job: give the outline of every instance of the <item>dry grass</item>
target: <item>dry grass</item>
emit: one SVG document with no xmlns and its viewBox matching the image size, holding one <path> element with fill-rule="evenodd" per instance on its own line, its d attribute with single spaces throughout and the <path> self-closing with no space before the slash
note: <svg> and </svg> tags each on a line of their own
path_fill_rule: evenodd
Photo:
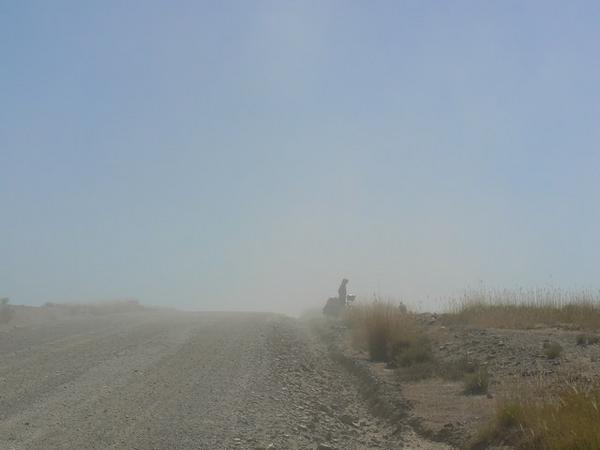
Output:
<svg viewBox="0 0 600 450">
<path fill-rule="evenodd" d="M 354 346 L 368 352 L 371 361 L 386 362 L 389 366 L 398 368 L 398 376 L 404 381 L 414 381 L 434 377 L 463 381 L 465 385 L 464 393 L 468 395 L 479 395 L 487 393 L 489 382 L 487 368 L 482 366 L 476 361 L 466 356 L 452 362 L 444 363 L 435 359 L 432 350 L 432 342 L 417 315 L 408 311 L 405 307 L 389 302 L 375 301 L 369 304 L 358 304 L 346 312 L 345 319 L 351 329 Z"/>
<path fill-rule="evenodd" d="M 442 377 L 446 379 L 455 381 L 460 380 L 464 380 L 465 376 L 469 374 L 473 374 L 480 369 L 480 363 L 466 355 L 458 359 L 444 364 L 441 371 Z"/>
<path fill-rule="evenodd" d="M 576 337 L 576 341 L 577 345 L 581 346 L 594 345 L 600 343 L 600 337 L 595 335 L 581 334 Z"/>
<path fill-rule="evenodd" d="M 466 373 L 464 376 L 464 394 L 469 395 L 483 395 L 488 392 L 489 382 L 489 375 L 486 367 L 478 367 L 474 372 L 470 373 Z"/>
<path fill-rule="evenodd" d="M 600 386 L 578 385 L 563 383 L 558 386 L 539 386 L 534 390 L 530 386 L 521 388 L 509 398 L 498 401 L 495 419 L 481 431 L 472 448 L 485 448 L 490 445 L 510 445 L 520 449 L 559 450 L 591 450 L 600 448 Z"/>
<path fill-rule="evenodd" d="M 593 329 L 600 328 L 600 292 L 585 291 L 577 292 L 564 291 L 557 289 L 537 289 L 539 290 L 497 291 L 474 291 L 467 294 L 458 301 L 454 302 L 449 313 L 444 316 L 444 320 L 450 323 L 471 325 L 481 327 L 527 329 L 545 326 L 553 326 L 576 329 Z"/>
<path fill-rule="evenodd" d="M 374 301 L 370 304 L 358 304 L 346 312 L 345 318 L 351 329 L 355 345 L 368 351 L 371 360 L 386 362 L 404 367 L 409 367 L 426 363 L 432 359 L 431 343 L 418 323 L 415 315 L 407 311 L 405 307 L 399 306 L 389 302 Z"/>
<path fill-rule="evenodd" d="M 558 358 L 562 354 L 563 350 L 562 346 L 559 343 L 555 342 L 545 342 L 543 345 L 543 350 L 545 355 L 547 359 L 554 359 Z"/>
</svg>

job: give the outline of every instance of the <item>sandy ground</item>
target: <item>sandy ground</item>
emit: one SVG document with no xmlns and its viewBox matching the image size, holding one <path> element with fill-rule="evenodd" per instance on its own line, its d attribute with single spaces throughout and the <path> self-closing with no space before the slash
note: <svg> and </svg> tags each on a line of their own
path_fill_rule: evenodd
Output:
<svg viewBox="0 0 600 450">
<path fill-rule="evenodd" d="M 373 414 L 354 374 L 330 356 L 327 346 L 301 322 L 278 315 L 230 313 L 198 314 L 164 312 L 138 312 L 95 317 L 73 317 L 4 326 L 0 331 L 0 449 L 267 449 L 446 448 L 417 436 L 408 425 L 395 423 Z"/>
</svg>

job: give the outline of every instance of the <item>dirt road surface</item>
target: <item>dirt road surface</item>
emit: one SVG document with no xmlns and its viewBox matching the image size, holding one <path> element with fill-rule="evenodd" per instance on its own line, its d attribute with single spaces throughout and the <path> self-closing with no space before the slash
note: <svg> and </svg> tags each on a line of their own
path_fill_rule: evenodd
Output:
<svg viewBox="0 0 600 450">
<path fill-rule="evenodd" d="M 0 449 L 283 449 L 444 448 L 415 436 L 411 429 L 372 415 L 351 374 L 328 356 L 326 347 L 302 322 L 278 315 L 243 313 L 174 313 L 141 312 L 90 318 L 83 317 L 5 329 L 0 332 Z"/>
</svg>

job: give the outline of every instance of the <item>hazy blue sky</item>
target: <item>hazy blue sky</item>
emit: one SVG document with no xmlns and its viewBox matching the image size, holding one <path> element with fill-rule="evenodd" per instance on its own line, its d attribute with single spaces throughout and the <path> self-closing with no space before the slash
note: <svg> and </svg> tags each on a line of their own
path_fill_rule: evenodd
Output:
<svg viewBox="0 0 600 450">
<path fill-rule="evenodd" d="M 375 291 L 431 306 L 469 286 L 514 287 L 556 286 L 600 288 L 600 2 L 530 1 L 271 1 L 0 1 L 0 296 L 10 296 L 14 303 L 38 304 L 47 301 L 82 301 L 134 296 L 147 303 L 211 309 L 264 309 L 295 312 L 335 294 L 342 275 L 350 278 L 349 291 L 368 296 Z"/>
</svg>

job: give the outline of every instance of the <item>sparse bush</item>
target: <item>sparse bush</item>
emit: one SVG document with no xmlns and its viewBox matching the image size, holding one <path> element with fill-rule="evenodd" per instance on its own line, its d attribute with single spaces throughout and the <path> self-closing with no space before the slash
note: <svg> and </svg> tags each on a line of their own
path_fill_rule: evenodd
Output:
<svg viewBox="0 0 600 450">
<path fill-rule="evenodd" d="M 493 419 L 482 427 L 468 447 L 472 450 L 484 449 L 492 446 L 495 444 L 500 447 L 509 444 L 516 444 L 520 439 L 517 435 L 522 432 L 521 426 L 525 422 L 523 405 L 515 400 L 503 400 L 497 403 L 496 413 Z"/>
<path fill-rule="evenodd" d="M 392 347 L 391 357 L 394 362 L 402 367 L 406 367 L 429 362 L 433 360 L 433 355 L 430 341 L 425 335 L 414 337 L 408 340 L 401 346 Z"/>
<path fill-rule="evenodd" d="M 4 324 L 10 322 L 12 319 L 14 315 L 14 310 L 10 307 L 8 298 L 4 298 L 0 299 L 0 324 Z"/>
<path fill-rule="evenodd" d="M 559 357 L 562 353 L 563 349 L 561 345 L 559 343 L 555 342 L 544 342 L 543 347 L 544 353 L 547 359 L 555 359 Z"/>
<path fill-rule="evenodd" d="M 474 395 L 487 393 L 490 378 L 486 367 L 482 367 L 477 361 L 465 356 L 449 363 L 443 363 L 435 359 L 432 347 L 432 342 L 418 316 L 391 303 L 375 301 L 370 304 L 355 305 L 352 309 L 346 312 L 345 319 L 350 329 L 354 345 L 367 351 L 372 361 L 387 362 L 390 366 L 399 368 L 398 375 L 401 379 L 413 381 L 436 376 L 446 379 L 465 381 L 465 393 Z"/>
<path fill-rule="evenodd" d="M 402 367 L 398 372 L 398 376 L 401 381 L 417 381 L 426 379 L 434 377 L 439 374 L 439 366 L 436 360 L 433 359 L 429 361 L 411 365 L 406 367 Z"/>
<path fill-rule="evenodd" d="M 464 377 L 464 390 L 463 392 L 467 395 L 482 395 L 488 393 L 489 381 L 489 375 L 486 367 L 478 367 L 474 372 L 470 373 L 466 373 Z"/>
<path fill-rule="evenodd" d="M 446 380 L 457 381 L 465 381 L 466 378 L 480 370 L 480 366 L 478 362 L 471 359 L 466 356 L 454 361 L 446 362 L 442 362 L 434 358 L 433 353 L 426 352 L 427 357 L 421 358 L 416 362 L 411 365 L 405 366 L 401 366 L 401 370 L 398 374 L 403 381 L 414 381 L 434 377 L 439 377 Z"/>
<path fill-rule="evenodd" d="M 477 438 L 472 444 L 472 448 L 483 448 L 493 445 L 507 445 L 520 449 L 566 450 L 575 449 L 600 449 L 600 411 L 598 406 L 600 402 L 600 387 L 580 386 L 563 384 L 556 393 L 548 394 L 546 387 L 543 395 L 531 388 L 523 389 L 518 395 L 498 401 L 495 418 L 481 430 Z"/>
<path fill-rule="evenodd" d="M 370 304 L 355 305 L 351 310 L 346 313 L 346 319 L 352 332 L 353 341 L 356 346 L 368 351 L 371 360 L 386 362 L 389 366 L 399 368 L 398 375 L 401 379 L 410 381 L 427 378 L 436 375 L 439 370 L 438 364 L 433 355 L 431 342 L 418 320 L 416 315 L 408 311 L 404 305 L 397 306 L 389 302 L 374 301 Z"/>
<path fill-rule="evenodd" d="M 432 360 L 431 343 L 417 322 L 415 315 L 390 303 L 376 301 L 367 305 L 356 305 L 346 314 L 346 318 L 353 332 L 355 342 L 366 347 L 371 360 L 385 362 L 406 367 L 412 365 L 426 362 Z"/>
<path fill-rule="evenodd" d="M 472 374 L 479 370 L 481 364 L 465 355 L 459 359 L 443 364 L 439 369 L 439 374 L 442 378 L 455 381 L 464 379 L 467 374 Z"/>
<path fill-rule="evenodd" d="M 599 336 L 583 334 L 579 334 L 576 338 L 576 344 L 580 346 L 594 345 L 600 342 L 600 338 Z"/>
<path fill-rule="evenodd" d="M 518 402 L 514 401 L 507 401 L 502 403 L 500 408 L 497 409 L 497 419 L 499 424 L 502 428 L 506 429 L 517 426 L 521 422 L 523 421 L 523 408 Z"/>
</svg>

